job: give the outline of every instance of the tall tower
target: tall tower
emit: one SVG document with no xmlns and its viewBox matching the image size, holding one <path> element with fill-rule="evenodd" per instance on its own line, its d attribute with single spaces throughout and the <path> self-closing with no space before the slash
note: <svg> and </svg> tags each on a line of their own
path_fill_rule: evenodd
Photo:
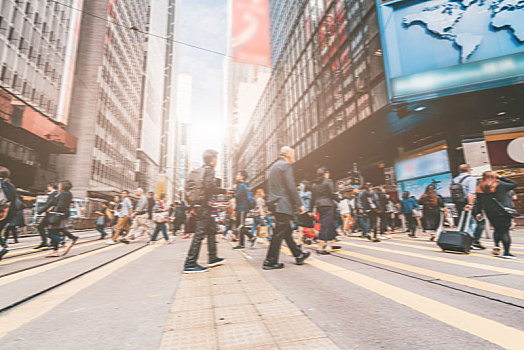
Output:
<svg viewBox="0 0 524 350">
<path fill-rule="evenodd" d="M 144 67 L 144 48 L 146 25 L 148 5 L 149 0 L 122 1 L 112 0 L 89 0 L 84 3 L 83 10 L 95 16 L 84 15 L 82 21 L 70 116 L 67 130 L 78 137 L 78 146 L 76 155 L 60 156 L 59 163 L 62 178 L 66 178 L 72 181 L 74 194 L 80 196 L 110 196 L 122 189 L 129 189 L 136 186 L 135 176 L 137 149 L 139 145 L 142 90 Z"/>
</svg>

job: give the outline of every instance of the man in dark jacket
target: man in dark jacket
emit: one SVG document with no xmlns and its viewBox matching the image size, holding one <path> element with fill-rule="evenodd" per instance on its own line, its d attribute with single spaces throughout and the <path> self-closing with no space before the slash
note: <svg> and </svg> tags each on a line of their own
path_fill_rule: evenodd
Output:
<svg viewBox="0 0 524 350">
<path fill-rule="evenodd" d="M 1 194 L 0 198 L 2 199 L 0 202 L 0 233 L 2 232 L 4 228 L 11 220 L 15 213 L 15 202 L 17 194 L 16 187 L 11 183 L 10 178 L 10 170 L 4 167 L 0 166 L 0 188 Z M 0 234 L 0 259 L 8 252 L 6 243 Z"/>
<path fill-rule="evenodd" d="M 217 160 L 217 152 L 213 150 L 206 150 L 203 155 L 204 167 L 203 182 L 202 187 L 204 191 L 204 196 L 199 201 L 199 205 L 195 206 L 197 217 L 196 230 L 185 262 L 184 273 L 195 273 L 207 271 L 209 267 L 217 266 L 223 264 L 224 259 L 216 256 L 217 252 L 215 236 L 216 228 L 214 220 L 211 214 L 213 196 L 217 194 L 225 194 L 226 190 L 218 187 L 215 175 L 215 168 Z M 203 267 L 197 264 L 199 254 L 202 241 L 205 237 L 207 238 L 209 259 L 208 267 Z"/>
<path fill-rule="evenodd" d="M 45 214 L 37 227 L 39 233 L 41 238 L 41 244 L 33 249 L 48 248 L 47 239 L 47 235 L 45 230 L 49 223 L 47 217 L 47 212 L 49 208 L 51 208 L 54 199 L 58 194 L 58 187 L 56 183 L 49 183 L 47 188 L 48 192 L 48 196 L 44 205 L 38 210 L 37 215 Z"/>
<path fill-rule="evenodd" d="M 276 221 L 276 228 L 269 247 L 266 258 L 263 264 L 263 269 L 268 270 L 284 268 L 284 264 L 278 262 L 282 240 L 285 240 L 288 247 L 291 251 L 296 260 L 297 265 L 302 265 L 310 254 L 301 251 L 296 244 L 292 236 L 291 221 L 298 208 L 300 213 L 304 213 L 305 209 L 298 194 L 291 164 L 294 162 L 295 151 L 287 146 L 283 146 L 280 152 L 280 158 L 270 169 L 268 181 L 268 203 L 272 208 Z"/>
</svg>

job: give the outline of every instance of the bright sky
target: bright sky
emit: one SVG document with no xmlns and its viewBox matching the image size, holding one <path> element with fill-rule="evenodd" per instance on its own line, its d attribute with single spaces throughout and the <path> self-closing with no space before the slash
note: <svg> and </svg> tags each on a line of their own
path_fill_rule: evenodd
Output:
<svg viewBox="0 0 524 350">
<path fill-rule="evenodd" d="M 191 160 L 200 162 L 203 151 L 209 148 L 214 148 L 220 152 L 222 143 L 222 66 L 224 57 L 219 55 L 177 44 L 180 54 L 179 72 L 187 72 L 192 74 L 193 80 L 193 87 L 191 115 Z M 182 0 L 180 11 L 180 33 L 179 40 L 186 43 L 225 53 L 227 45 L 227 0 Z"/>
</svg>

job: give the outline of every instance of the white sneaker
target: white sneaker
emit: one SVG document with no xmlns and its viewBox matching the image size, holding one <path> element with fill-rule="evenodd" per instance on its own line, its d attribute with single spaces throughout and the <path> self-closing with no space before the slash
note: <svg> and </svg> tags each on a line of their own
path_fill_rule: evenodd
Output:
<svg viewBox="0 0 524 350">
<path fill-rule="evenodd" d="M 119 243 L 112 240 L 109 240 L 105 242 L 105 244 L 112 245 Z"/>
</svg>

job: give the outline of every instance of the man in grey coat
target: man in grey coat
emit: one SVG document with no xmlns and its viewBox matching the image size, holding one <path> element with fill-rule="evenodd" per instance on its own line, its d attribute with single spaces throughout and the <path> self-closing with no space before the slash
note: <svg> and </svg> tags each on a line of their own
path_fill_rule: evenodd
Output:
<svg viewBox="0 0 524 350">
<path fill-rule="evenodd" d="M 309 252 L 302 252 L 296 244 L 292 236 L 291 221 L 298 208 L 300 213 L 304 213 L 305 209 L 298 194 L 291 165 L 294 161 L 295 154 L 293 149 L 287 146 L 283 146 L 280 152 L 280 158 L 270 169 L 268 181 L 268 203 L 276 219 L 276 228 L 269 247 L 266 258 L 263 264 L 263 269 L 268 270 L 284 268 L 284 264 L 278 262 L 282 240 L 285 240 L 288 247 L 291 251 L 296 260 L 297 265 L 302 265 L 310 254 Z"/>
</svg>

